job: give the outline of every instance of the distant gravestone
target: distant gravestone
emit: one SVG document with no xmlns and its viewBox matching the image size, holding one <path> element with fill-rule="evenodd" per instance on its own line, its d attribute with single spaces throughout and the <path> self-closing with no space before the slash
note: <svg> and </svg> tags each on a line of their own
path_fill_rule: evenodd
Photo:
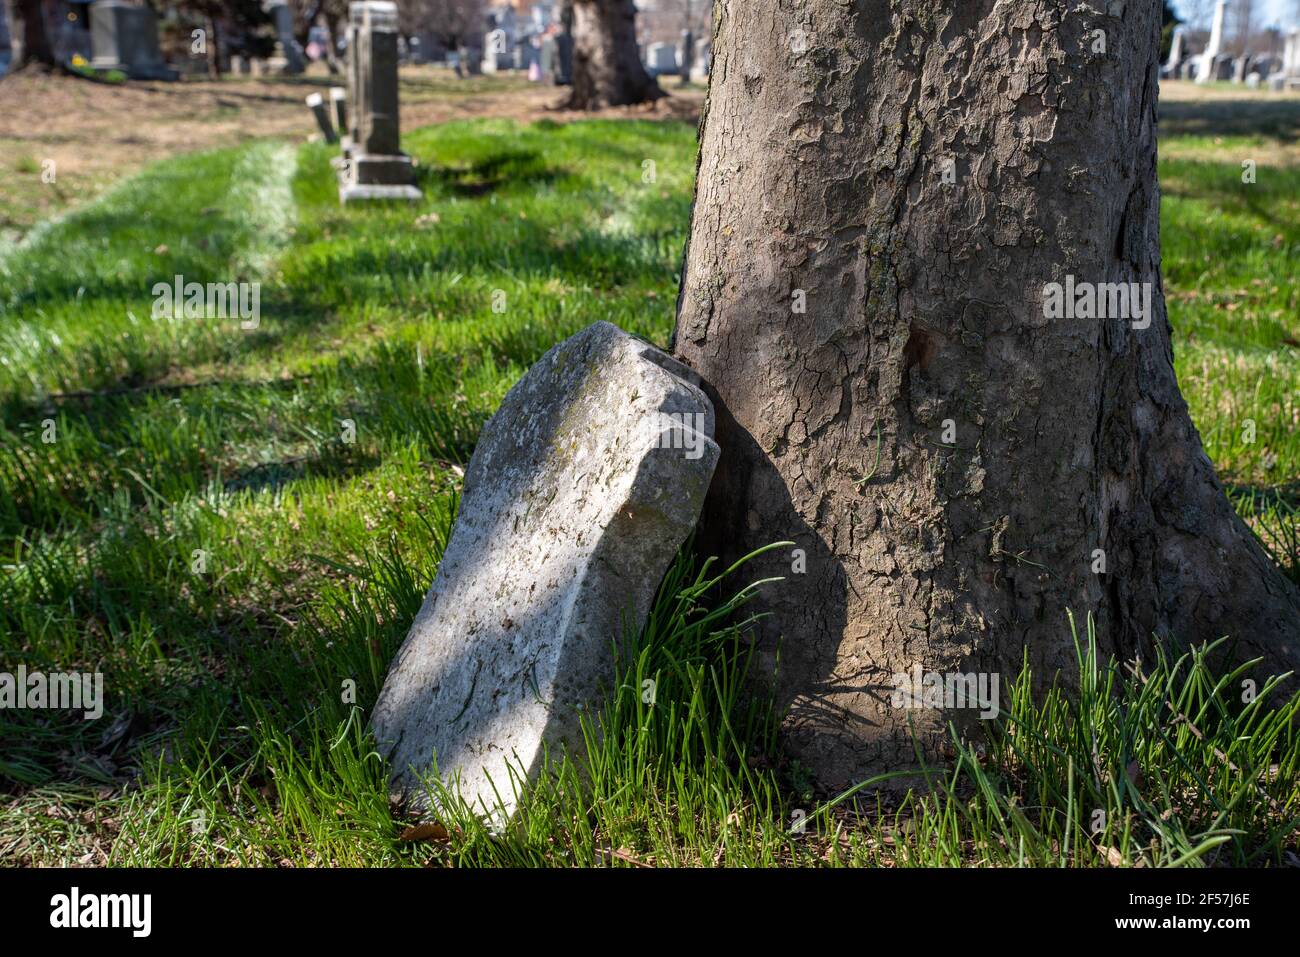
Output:
<svg viewBox="0 0 1300 957">
<path fill-rule="evenodd" d="M 1217 0 L 1213 18 L 1210 38 L 1205 49 L 1200 56 L 1195 79 L 1199 84 L 1220 79 L 1221 69 L 1220 57 L 1227 0 Z"/>
<path fill-rule="evenodd" d="M 581 721 L 614 679 L 613 647 L 643 625 L 659 582 L 698 519 L 718 455 L 713 436 L 713 409 L 693 373 L 664 353 L 601 321 L 553 348 L 515 385 L 484 429 L 466 473 L 459 518 L 423 605 L 391 667 L 372 716 L 376 738 L 392 765 L 392 790 L 421 810 L 433 810 L 424 782 L 436 760 L 438 776 L 480 814 L 513 813 L 516 785 L 537 771 L 545 749 L 558 758 L 561 746 L 581 746 Z"/>
<path fill-rule="evenodd" d="M 649 45 L 646 50 L 646 66 L 651 75 L 659 75 L 675 73 L 678 68 L 676 50 L 672 44 L 657 42 Z"/>
<path fill-rule="evenodd" d="M 555 35 L 556 55 L 555 85 L 572 85 L 573 48 L 573 36 L 565 31 Z"/>
<path fill-rule="evenodd" d="M 132 79 L 176 80 L 178 73 L 165 64 L 159 46 L 157 20 L 156 14 L 149 7 L 132 5 L 121 0 L 96 0 L 90 7 L 90 20 L 92 55 L 92 66 L 98 70 L 114 70 L 122 72 Z"/>
<path fill-rule="evenodd" d="M 1170 51 L 1168 59 L 1161 69 L 1161 77 L 1178 78 L 1184 59 L 1183 53 L 1185 34 L 1185 29 L 1181 26 L 1176 26 L 1173 32 Z"/>
<path fill-rule="evenodd" d="M 1293 30 L 1285 37 L 1283 53 L 1280 64 L 1267 74 L 1267 80 L 1269 88 L 1276 91 L 1284 90 L 1291 86 L 1300 85 L 1300 30 Z"/>
<path fill-rule="evenodd" d="M 486 34 L 484 39 L 483 56 L 481 67 L 482 73 L 489 74 L 511 68 L 508 38 L 506 32 L 501 29 L 494 29 Z"/>
<path fill-rule="evenodd" d="M 348 33 L 349 135 L 345 142 L 344 159 L 340 172 L 340 198 L 342 202 L 373 199 L 419 200 L 421 193 L 416 186 L 413 160 L 400 150 L 397 9 L 395 3 L 384 0 L 350 3 Z"/>
<path fill-rule="evenodd" d="M 293 13 L 286 0 L 263 0 L 263 10 L 269 15 L 276 30 L 277 42 L 272 56 L 267 67 L 273 71 L 289 75 L 295 75 L 304 72 L 306 65 L 305 56 L 293 33 L 294 22 Z"/>
</svg>

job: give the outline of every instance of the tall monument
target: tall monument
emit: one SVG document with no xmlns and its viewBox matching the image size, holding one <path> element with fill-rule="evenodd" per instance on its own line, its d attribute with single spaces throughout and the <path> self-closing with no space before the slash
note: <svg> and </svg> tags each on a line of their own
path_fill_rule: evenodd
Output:
<svg viewBox="0 0 1300 957">
<path fill-rule="evenodd" d="M 1227 0 L 1217 0 L 1209 42 L 1199 61 L 1195 82 L 1204 83 L 1216 78 L 1216 62 L 1221 52 L 1223 30 Z"/>
<path fill-rule="evenodd" d="M 415 184 L 414 163 L 400 148 L 398 77 L 398 16 L 396 4 L 387 0 L 368 0 L 350 3 L 348 34 L 349 131 L 344 143 L 344 159 L 341 170 L 340 198 L 342 202 L 367 199 L 419 199 L 422 194 Z"/>
</svg>

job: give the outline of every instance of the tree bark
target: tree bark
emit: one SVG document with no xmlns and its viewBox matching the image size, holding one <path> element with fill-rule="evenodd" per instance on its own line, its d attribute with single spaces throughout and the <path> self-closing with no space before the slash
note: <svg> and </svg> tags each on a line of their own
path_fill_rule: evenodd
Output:
<svg viewBox="0 0 1300 957">
<path fill-rule="evenodd" d="M 327 9 L 324 15 L 327 34 L 327 50 L 325 56 L 326 67 L 331 76 L 339 76 L 343 71 L 337 55 L 339 35 L 339 17 Z"/>
<path fill-rule="evenodd" d="M 641 61 L 636 41 L 635 21 L 636 11 L 633 0 L 576 0 L 573 4 L 573 91 L 563 105 L 568 109 L 594 110 L 609 106 L 630 105 L 658 100 L 667 95 L 645 69 Z"/>
<path fill-rule="evenodd" d="M 209 79 L 220 80 L 222 75 L 221 60 L 221 46 L 224 39 L 221 35 L 220 22 L 216 14 L 209 14 L 206 20 L 208 42 L 206 48 L 206 60 Z"/>
<path fill-rule="evenodd" d="M 45 25 L 41 0 L 17 0 L 16 9 L 23 22 L 23 49 L 19 69 L 32 65 L 39 65 L 53 67 L 57 65 L 51 43 Z"/>
<path fill-rule="evenodd" d="M 1262 656 L 1273 673 L 1300 664 L 1300 596 L 1231 510 L 1177 387 L 1161 286 L 1155 120 L 1160 21 L 1158 0 L 1121 3 L 894 0 L 719 0 L 693 216 L 678 307 L 675 352 L 711 384 L 722 452 L 700 531 L 703 546 L 728 558 L 785 538 L 803 552 L 778 555 L 750 573 L 787 576 L 766 592 L 760 642 L 776 681 L 790 751 L 830 790 L 871 773 L 915 765 L 911 723 L 924 751 L 937 753 L 948 720 L 969 731 L 979 724 L 972 709 L 904 710 L 891 701 L 897 672 L 998 673 L 1003 693 L 1027 652 L 1037 680 L 1078 672 L 1066 611 L 1095 616 L 1102 651 L 1128 657 L 1146 652 L 1154 635 L 1181 644 L 1231 635 L 1236 657 Z M 1123 319 L 1046 318 L 1046 283 L 1151 282 L 1150 326 Z"/>
</svg>

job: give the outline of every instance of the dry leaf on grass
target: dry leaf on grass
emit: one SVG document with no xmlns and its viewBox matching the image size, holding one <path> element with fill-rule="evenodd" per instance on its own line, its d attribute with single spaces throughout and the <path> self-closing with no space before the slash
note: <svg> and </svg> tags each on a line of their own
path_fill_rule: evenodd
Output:
<svg viewBox="0 0 1300 957">
<path fill-rule="evenodd" d="M 450 836 L 445 826 L 437 822 L 423 823 L 407 827 L 400 833 L 398 840 L 406 842 L 431 841 L 446 842 L 450 840 Z"/>
</svg>

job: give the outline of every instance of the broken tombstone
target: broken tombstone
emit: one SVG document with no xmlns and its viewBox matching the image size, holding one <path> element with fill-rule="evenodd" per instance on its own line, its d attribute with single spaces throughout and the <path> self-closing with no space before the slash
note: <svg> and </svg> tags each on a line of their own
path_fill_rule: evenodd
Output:
<svg viewBox="0 0 1300 957">
<path fill-rule="evenodd" d="M 428 785 L 436 761 L 437 777 L 478 812 L 499 821 L 514 812 L 519 784 L 534 777 L 544 755 L 582 746 L 581 717 L 592 712 L 614 682 L 614 646 L 642 626 L 663 575 L 697 522 L 718 455 L 713 438 L 713 410 L 694 373 L 670 357 L 606 322 L 599 322 L 551 349 L 513 388 L 485 427 L 467 470 L 458 520 L 426 599 L 387 675 L 372 717 L 375 736 L 391 764 L 393 793 L 425 812 L 438 802 Z"/>
</svg>

